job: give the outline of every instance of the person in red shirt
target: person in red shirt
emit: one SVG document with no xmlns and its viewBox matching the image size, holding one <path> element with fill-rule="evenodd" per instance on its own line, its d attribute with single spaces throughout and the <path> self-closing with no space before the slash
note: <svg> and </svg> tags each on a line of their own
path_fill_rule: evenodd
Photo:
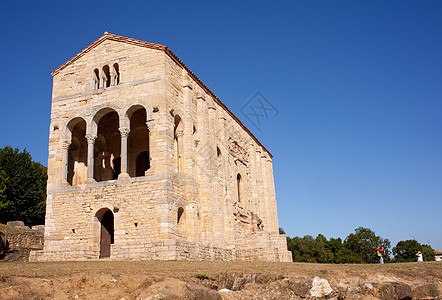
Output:
<svg viewBox="0 0 442 300">
<path fill-rule="evenodd" d="M 384 263 L 383 256 L 385 253 L 384 247 L 382 247 L 378 246 L 376 250 L 377 254 L 380 258 L 380 264 L 383 264 Z"/>
</svg>

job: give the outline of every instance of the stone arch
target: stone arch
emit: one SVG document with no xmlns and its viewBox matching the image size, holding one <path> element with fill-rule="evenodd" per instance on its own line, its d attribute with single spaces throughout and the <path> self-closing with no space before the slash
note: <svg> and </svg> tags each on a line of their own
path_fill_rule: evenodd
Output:
<svg viewBox="0 0 442 300">
<path fill-rule="evenodd" d="M 144 176 L 146 171 L 150 168 L 150 132 L 147 125 L 148 117 L 148 110 L 143 105 L 137 104 L 133 104 L 126 112 L 126 117 L 129 121 L 129 129 L 130 129 L 127 146 L 128 152 L 128 172 L 131 177 L 140 176 Z"/>
<path fill-rule="evenodd" d="M 111 209 L 105 207 L 98 210 L 95 214 L 95 220 L 98 225 L 98 229 L 97 231 L 98 235 L 99 247 L 99 258 L 106 258 L 111 256 L 111 245 L 114 244 L 114 215 Z"/>
<path fill-rule="evenodd" d="M 90 120 L 88 123 L 88 132 L 86 133 L 96 136 L 98 128 L 98 124 L 101 118 L 109 112 L 114 111 L 117 113 L 120 121 L 119 125 L 120 127 L 124 127 L 126 125 L 127 121 L 125 117 L 125 115 L 120 108 L 113 104 L 108 103 L 110 104 L 101 105 L 94 108 L 93 112 L 91 112 L 91 115 Z"/>
<path fill-rule="evenodd" d="M 87 142 L 86 137 L 87 123 L 82 117 L 75 117 L 69 121 L 66 125 L 64 136 L 65 136 L 67 149 L 63 149 L 63 151 L 67 151 L 66 160 L 63 172 L 66 172 L 66 180 L 71 185 L 77 185 L 84 184 L 87 178 Z"/>
<path fill-rule="evenodd" d="M 118 85 L 120 82 L 120 72 L 119 63 L 117 62 L 115 62 L 112 67 L 112 73 L 111 84 L 114 85 Z"/>
<path fill-rule="evenodd" d="M 120 129 L 120 114 L 114 109 L 107 107 L 98 111 L 95 115 L 92 122 L 96 127 L 94 147 L 94 179 L 97 181 L 102 181 L 116 179 L 121 171 L 121 137 L 119 127 Z"/>
</svg>

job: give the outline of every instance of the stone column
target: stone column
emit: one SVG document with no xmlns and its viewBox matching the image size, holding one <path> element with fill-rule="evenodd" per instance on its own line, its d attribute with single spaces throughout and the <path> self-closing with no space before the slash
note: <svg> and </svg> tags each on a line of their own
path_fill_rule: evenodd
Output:
<svg viewBox="0 0 442 300">
<path fill-rule="evenodd" d="M 116 85 L 116 77 L 117 75 L 115 71 L 114 72 L 114 67 L 112 67 L 114 66 L 110 67 L 110 86 L 112 86 Z"/>
<path fill-rule="evenodd" d="M 220 190 L 219 179 L 217 167 L 218 163 L 217 158 L 217 138 L 216 109 L 215 103 L 211 103 L 208 108 L 209 122 L 209 138 L 207 146 L 208 150 L 210 177 L 211 182 L 210 185 L 210 196 L 213 207 L 213 230 L 215 246 L 219 247 L 223 247 L 223 238 L 222 233 L 223 229 Z"/>
<path fill-rule="evenodd" d="M 267 231 L 269 230 L 269 225 L 267 221 L 266 210 L 266 199 L 265 194 L 264 181 L 261 163 L 261 151 L 258 149 L 256 149 L 255 152 L 256 176 L 257 180 L 258 202 L 258 214 L 261 219 L 263 222 L 264 226 L 264 230 Z"/>
<path fill-rule="evenodd" d="M 198 135 L 199 139 L 198 146 L 196 150 L 197 158 L 197 163 L 196 161 L 198 176 L 198 180 L 197 187 L 198 185 L 199 207 L 200 216 L 199 227 L 199 234 L 204 245 L 210 244 L 213 240 L 213 225 L 211 205 L 209 198 L 210 194 L 210 179 L 208 173 L 209 160 L 207 148 L 208 138 L 208 126 L 206 102 L 204 95 L 197 96 Z"/>
<path fill-rule="evenodd" d="M 71 143 L 70 141 L 63 139 L 62 142 L 62 149 L 63 153 L 62 160 L 62 169 L 61 184 L 63 185 L 67 184 L 67 180 L 68 164 L 68 155 L 69 147 Z"/>
<path fill-rule="evenodd" d="M 259 215 L 258 194 L 257 188 L 256 163 L 255 147 L 254 142 L 250 142 L 249 146 L 249 150 L 250 156 L 249 154 L 250 162 L 250 168 L 251 188 L 252 186 L 251 195 L 252 203 L 251 207 L 253 211 L 253 212 Z"/>
<path fill-rule="evenodd" d="M 128 178 L 129 176 L 127 167 L 128 163 L 127 146 L 127 140 L 130 130 L 129 128 L 125 127 L 124 127 L 119 128 L 119 129 L 121 136 L 121 172 L 118 177 L 119 179 L 122 178 Z"/>
<path fill-rule="evenodd" d="M 86 134 L 85 138 L 86 137 L 88 145 L 88 149 L 87 166 L 87 176 L 86 183 L 91 183 L 95 182 L 94 177 L 94 143 L 96 138 L 97 137 L 91 134 Z"/>
<path fill-rule="evenodd" d="M 102 89 L 100 88 L 105 88 L 106 86 L 107 79 L 105 75 L 103 74 L 101 74 L 99 84 L 99 88 Z"/>
<path fill-rule="evenodd" d="M 279 228 L 278 219 L 276 198 L 274 180 L 273 171 L 272 160 L 269 156 L 267 159 L 267 174 L 268 178 L 269 194 L 269 198 L 271 210 L 272 226 L 272 231 L 277 232 L 279 232 Z"/>
<path fill-rule="evenodd" d="M 267 231 L 270 232 L 272 231 L 272 222 L 271 203 L 270 198 L 268 177 L 267 162 L 267 156 L 265 152 L 264 152 L 262 153 L 261 154 L 260 162 L 261 166 L 262 172 L 263 185 L 262 183 L 264 193 L 263 193 L 265 205 L 265 214 Z"/>
<path fill-rule="evenodd" d="M 181 129 L 176 132 L 178 148 L 178 154 L 177 158 L 178 162 L 178 172 L 184 172 L 183 167 L 183 145 L 183 141 L 184 131 Z"/>
<path fill-rule="evenodd" d="M 222 152 L 221 157 L 221 165 L 223 174 L 223 186 L 221 186 L 222 192 L 222 196 L 220 200 L 222 207 L 223 231 L 223 236 L 224 240 L 227 245 L 233 245 L 233 208 L 231 200 L 230 185 L 229 157 L 229 153 L 227 133 L 227 127 L 226 118 L 223 114 L 219 119 L 219 135 L 220 147 Z"/>
</svg>

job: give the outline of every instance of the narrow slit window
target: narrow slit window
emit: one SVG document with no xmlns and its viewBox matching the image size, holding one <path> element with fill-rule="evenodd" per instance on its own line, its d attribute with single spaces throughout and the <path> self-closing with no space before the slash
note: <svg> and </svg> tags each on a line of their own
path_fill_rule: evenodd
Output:
<svg viewBox="0 0 442 300">
<path fill-rule="evenodd" d="M 183 212 L 184 214 L 184 209 L 181 207 L 179 207 L 177 214 L 177 224 L 179 224 L 182 218 Z"/>
<path fill-rule="evenodd" d="M 237 194 L 238 202 L 242 201 L 241 200 L 241 175 L 239 174 L 237 174 Z"/>
</svg>

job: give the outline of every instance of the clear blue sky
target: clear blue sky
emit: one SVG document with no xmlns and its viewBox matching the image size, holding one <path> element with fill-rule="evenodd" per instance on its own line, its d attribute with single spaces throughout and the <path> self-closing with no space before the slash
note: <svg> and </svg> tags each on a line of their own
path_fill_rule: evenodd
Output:
<svg viewBox="0 0 442 300">
<path fill-rule="evenodd" d="M 0 22 L 2 28 L 0 78 L 1 89 L 0 146 L 9 145 L 28 149 L 36 160 L 47 166 L 48 139 L 52 82 L 51 72 L 102 35 L 104 31 L 166 45 L 173 50 L 230 109 L 235 112 L 274 155 L 274 168 L 280 225 L 290 236 L 321 233 L 328 237 L 345 237 L 359 226 L 368 227 L 395 245 L 397 241 L 414 238 L 442 251 L 442 1 L 421 1 L 158 1 L 3 1 Z M 241 114 L 241 108 L 259 90 L 280 113 L 262 122 L 259 130 Z"/>
</svg>

